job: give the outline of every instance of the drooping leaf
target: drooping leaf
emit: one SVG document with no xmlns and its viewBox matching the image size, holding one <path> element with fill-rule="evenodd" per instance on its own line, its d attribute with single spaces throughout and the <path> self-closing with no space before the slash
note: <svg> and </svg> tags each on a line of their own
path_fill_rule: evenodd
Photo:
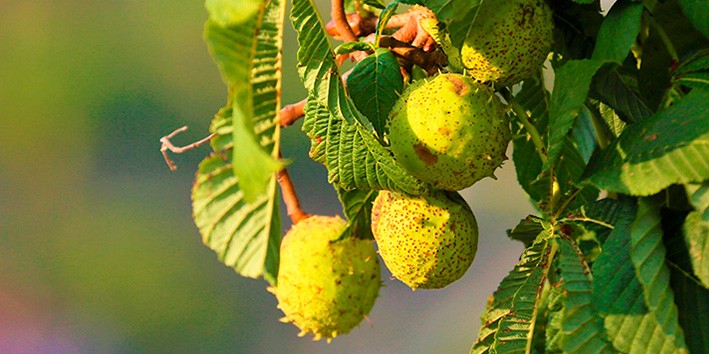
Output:
<svg viewBox="0 0 709 354">
<path fill-rule="evenodd" d="M 357 64 L 347 78 L 347 88 L 353 99 L 355 105 L 368 119 L 372 124 L 379 137 L 383 137 L 389 113 L 403 90 L 403 78 L 396 58 L 390 50 L 383 48 L 377 48 L 373 54 L 365 58 Z"/>
<path fill-rule="evenodd" d="M 673 106 L 627 128 L 619 138 L 606 148 L 593 156 L 582 178 L 602 189 L 633 195 L 650 195 L 658 192 L 673 183 L 685 183 L 702 181 L 709 178 L 709 119 L 706 119 L 706 113 L 709 108 L 709 91 L 695 89 Z"/>
<path fill-rule="evenodd" d="M 268 184 L 274 173 L 284 166 L 277 159 L 278 155 L 274 142 L 278 140 L 278 113 L 280 109 L 280 96 L 281 62 L 279 53 L 282 43 L 282 32 L 285 3 L 280 1 L 270 1 L 268 6 L 256 13 L 257 17 L 229 27 L 222 27 L 212 21 L 207 21 L 205 28 L 205 39 L 228 87 L 232 106 L 233 139 L 239 143 L 239 164 L 233 164 L 235 174 L 239 177 L 241 189 L 246 200 L 251 202 L 266 192 Z M 270 144 L 262 145 L 263 139 L 270 140 Z"/>
<path fill-rule="evenodd" d="M 205 0 L 205 6 L 211 19 L 217 24 L 222 27 L 227 27 L 240 24 L 253 18 L 259 10 L 267 1 L 262 0 Z"/>
<path fill-rule="evenodd" d="M 312 0 L 293 0 L 291 14 L 291 21 L 298 35 L 299 48 L 297 54 L 299 75 L 310 97 L 314 97 L 320 105 L 327 108 L 331 115 L 337 119 L 345 121 L 351 125 L 356 121 L 366 126 L 365 122 L 359 114 L 350 98 L 346 93 L 326 30 Z"/>
<path fill-rule="evenodd" d="M 262 276 L 274 286 L 278 269 L 279 251 L 281 232 L 276 179 L 274 175 L 270 180 L 266 193 L 259 196 L 256 201 L 250 203 L 246 201 L 238 179 L 233 172 L 233 149 L 231 117 L 231 109 L 225 108 L 214 118 L 210 130 L 218 135 L 211 141 L 216 153 L 203 161 L 200 165 L 192 191 L 193 216 L 204 243 L 217 253 L 219 260 L 243 276 L 254 278 Z"/>
<path fill-rule="evenodd" d="M 471 353 L 510 352 L 526 351 L 531 344 L 530 340 L 542 286 L 547 277 L 552 256 L 553 250 L 549 240 L 551 232 L 543 231 L 533 245 L 526 249 L 517 265 L 503 280 L 489 301 L 488 306 L 482 318 L 483 324 L 477 340 L 471 348 Z"/>
<path fill-rule="evenodd" d="M 661 335 L 655 334 L 649 343 L 647 349 L 653 352 L 675 352 L 679 350 L 686 350 L 683 331 L 679 326 L 676 306 L 674 302 L 674 295 L 669 283 L 669 270 L 665 262 L 666 250 L 662 240 L 662 230 L 660 222 L 659 208 L 647 199 L 640 199 L 638 203 L 638 210 L 636 218 L 631 227 L 630 233 L 631 249 L 631 260 L 636 272 L 636 276 L 642 287 L 646 305 L 649 313 L 653 314 L 657 322 Z"/>
<path fill-rule="evenodd" d="M 378 195 L 378 191 L 372 190 L 356 190 L 347 191 L 340 188 L 336 188 L 340 202 L 343 206 L 344 212 L 349 224 L 344 232 L 343 230 L 342 238 L 355 237 L 362 239 L 373 239 L 373 235 L 371 229 L 371 216 L 372 204 L 374 200 Z"/>
<path fill-rule="evenodd" d="M 574 60 L 567 62 L 557 70 L 551 98 L 549 118 L 548 163 L 544 166 L 545 170 L 554 164 L 560 155 L 567 134 L 573 126 L 576 118 L 581 111 L 588 95 L 592 78 L 604 62 L 599 60 Z"/>
<path fill-rule="evenodd" d="M 581 257 L 580 251 L 572 241 L 566 238 L 556 238 L 559 245 L 559 261 L 558 265 L 561 277 L 564 302 L 564 310 L 561 322 L 561 330 L 563 337 L 561 346 L 566 353 L 612 353 L 612 347 L 607 340 L 602 320 L 593 302 L 590 270 Z"/>
<path fill-rule="evenodd" d="M 591 59 L 602 61 L 605 60 L 620 63 L 625 59 L 641 28 L 641 16 L 644 10 L 643 4 L 639 2 L 621 1 L 617 1 L 612 7 L 604 19 L 599 31 L 595 48 Z"/>
<path fill-rule="evenodd" d="M 428 189 L 427 185 L 409 174 L 377 140 L 367 129 L 356 123 L 350 124 L 331 116 L 329 112 L 314 99 L 309 99 L 305 108 L 305 118 L 302 128 L 311 139 L 310 157 L 326 166 L 328 170 L 328 181 L 333 184 L 337 184 L 345 190 L 359 189 L 394 190 L 415 195 L 420 195 Z"/>
</svg>

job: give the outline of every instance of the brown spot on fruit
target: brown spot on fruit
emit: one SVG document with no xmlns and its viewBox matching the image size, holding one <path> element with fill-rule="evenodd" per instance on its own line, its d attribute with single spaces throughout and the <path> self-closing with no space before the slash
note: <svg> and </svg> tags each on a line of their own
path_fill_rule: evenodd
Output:
<svg viewBox="0 0 709 354">
<path fill-rule="evenodd" d="M 453 85 L 453 90 L 457 95 L 462 97 L 466 95 L 470 89 L 470 87 L 463 82 L 459 77 L 451 75 L 448 75 L 447 78 Z"/>
<path fill-rule="evenodd" d="M 438 157 L 434 154 L 426 147 L 422 144 L 418 143 L 413 146 L 414 150 L 419 158 L 427 165 L 431 165 L 435 164 L 438 160 Z"/>
</svg>

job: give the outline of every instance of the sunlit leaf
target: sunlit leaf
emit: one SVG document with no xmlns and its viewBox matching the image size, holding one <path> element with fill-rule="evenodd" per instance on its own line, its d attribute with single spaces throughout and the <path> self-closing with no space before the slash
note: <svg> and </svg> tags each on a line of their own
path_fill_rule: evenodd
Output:
<svg viewBox="0 0 709 354">
<path fill-rule="evenodd" d="M 709 119 L 706 119 L 706 113 L 709 108 L 709 91 L 695 89 L 675 105 L 625 129 L 622 135 L 604 150 L 600 151 L 593 156 L 584 175 L 587 181 L 602 189 L 633 195 L 650 195 L 658 192 L 673 183 L 699 182 L 709 178 Z"/>
<path fill-rule="evenodd" d="M 266 192 L 251 203 L 246 202 L 237 177 L 234 174 L 232 164 L 233 143 L 231 143 L 232 130 L 230 109 L 225 109 L 216 116 L 210 129 L 218 134 L 212 142 L 218 152 L 207 158 L 201 163 L 192 192 L 193 217 L 202 237 L 203 242 L 217 253 L 219 260 L 243 276 L 255 278 L 262 276 L 271 284 L 275 284 L 278 267 L 278 259 L 281 231 L 276 181 L 273 175 Z"/>
<path fill-rule="evenodd" d="M 377 140 L 370 131 L 356 123 L 350 124 L 331 116 L 329 112 L 314 99 L 309 99 L 306 105 L 303 129 L 311 140 L 310 158 L 326 166 L 328 170 L 328 181 L 346 190 L 359 189 L 394 190 L 410 194 L 419 195 L 428 190 L 428 186 L 408 173 Z"/>
<path fill-rule="evenodd" d="M 280 96 L 281 62 L 279 53 L 282 42 L 282 29 L 285 4 L 278 1 L 271 1 L 268 6 L 257 13 L 257 17 L 229 27 L 222 27 L 211 21 L 207 21 L 205 28 L 205 39 L 228 87 L 232 106 L 233 139 L 239 143 L 239 163 L 233 164 L 235 174 L 239 177 L 241 188 L 247 201 L 253 201 L 265 192 L 272 175 L 283 166 L 277 159 L 278 155 L 273 142 L 278 139 L 278 113 L 280 109 Z M 263 140 L 270 140 L 264 147 Z"/>
<path fill-rule="evenodd" d="M 328 35 L 312 0 L 293 0 L 291 14 L 291 21 L 298 35 L 298 42 L 300 46 L 297 54 L 298 64 L 298 70 L 301 80 L 310 96 L 315 98 L 322 106 L 327 108 L 331 115 L 337 119 L 346 121 L 351 124 L 357 121 L 363 125 L 366 123 L 360 116 L 353 103 L 347 95 L 338 68 L 333 50 L 328 39 Z"/>
<path fill-rule="evenodd" d="M 658 308 L 656 302 L 651 305 L 646 299 L 644 284 L 648 284 L 645 278 L 641 279 L 637 273 L 634 263 L 641 258 L 643 246 L 640 242 L 643 238 L 640 226 L 653 218 L 643 211 L 638 213 L 636 209 L 624 214 L 623 218 L 618 220 L 603 247 L 603 251 L 593 265 L 593 292 L 594 302 L 599 312 L 604 318 L 604 323 L 609 339 L 618 351 L 629 353 L 657 353 L 674 352 L 684 347 L 678 337 L 670 332 L 665 332 L 663 325 L 671 313 L 671 307 Z M 656 268 L 647 270 L 654 275 L 658 266 L 662 267 L 664 259 L 660 259 L 652 253 L 652 262 L 646 265 Z M 639 221 L 629 221 L 628 217 L 637 213 Z M 663 298 L 668 295 L 661 293 L 651 299 L 655 302 L 658 297 Z M 667 329 L 674 331 L 679 327 L 668 326 Z M 631 237 L 638 242 L 634 243 Z M 630 236 L 635 232 L 636 236 Z"/>
<path fill-rule="evenodd" d="M 543 284 L 546 279 L 551 262 L 550 232 L 544 230 L 533 245 L 526 249 L 517 265 L 502 281 L 489 300 L 488 306 L 482 317 L 483 325 L 479 333 L 478 338 L 471 349 L 471 353 L 510 352 L 525 351 L 530 345 L 532 326 Z"/>
<path fill-rule="evenodd" d="M 581 257 L 580 251 L 572 241 L 566 238 L 557 238 L 559 246 L 559 261 L 558 265 L 561 277 L 564 302 L 564 310 L 561 322 L 561 330 L 563 337 L 561 346 L 566 353 L 613 353 L 612 347 L 607 341 L 603 322 L 593 302 L 590 270 Z"/>
<path fill-rule="evenodd" d="M 259 10 L 267 1 L 263 0 L 205 0 L 205 6 L 211 19 L 221 27 L 226 27 L 240 24 L 253 18 Z"/>
</svg>

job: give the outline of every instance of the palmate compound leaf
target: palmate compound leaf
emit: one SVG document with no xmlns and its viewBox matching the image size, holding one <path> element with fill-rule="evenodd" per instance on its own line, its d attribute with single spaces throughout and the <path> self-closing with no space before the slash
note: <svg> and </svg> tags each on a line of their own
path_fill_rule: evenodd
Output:
<svg viewBox="0 0 709 354">
<path fill-rule="evenodd" d="M 509 274 L 503 280 L 488 301 L 488 306 L 481 319 L 483 324 L 476 341 L 471 348 L 471 353 L 512 352 L 529 352 L 532 342 L 533 326 L 539 305 L 541 291 L 547 276 L 556 247 L 550 240 L 551 232 L 546 230 L 539 234 L 535 243 L 524 251 L 519 262 Z"/>
<path fill-rule="evenodd" d="M 614 224 L 614 228 L 603 246 L 603 251 L 592 267 L 594 277 L 592 282 L 594 303 L 604 320 L 604 324 L 609 338 L 616 350 L 627 353 L 673 353 L 685 348 L 683 336 L 677 322 L 677 308 L 671 303 L 671 290 L 666 286 L 667 274 L 661 237 L 654 225 L 660 220 L 647 206 L 642 204 L 639 208 L 633 208 Z M 628 215 L 636 215 L 635 220 L 629 220 Z M 651 290 L 657 293 L 650 294 Z"/>
<path fill-rule="evenodd" d="M 654 194 L 674 183 L 700 182 L 709 178 L 709 120 L 706 115 L 709 105 L 709 90 L 695 89 L 674 105 L 626 128 L 618 139 L 614 140 L 608 147 L 594 154 L 582 178 L 601 189 L 627 194 L 644 196 Z"/>
<path fill-rule="evenodd" d="M 210 19 L 205 26 L 205 40 L 228 88 L 229 94 L 229 101 L 232 107 L 233 140 L 238 141 L 240 162 L 233 165 L 235 175 L 239 177 L 242 192 L 247 201 L 252 202 L 266 192 L 273 174 L 284 166 L 278 160 L 278 150 L 273 148 L 273 140 L 278 138 L 277 118 L 280 107 L 281 58 L 279 54 L 282 43 L 283 18 L 285 11 L 285 2 L 280 0 L 271 0 L 263 2 L 260 10 L 253 16 L 232 26 L 224 27 Z M 264 140 L 272 141 L 264 145 Z"/>
<path fill-rule="evenodd" d="M 593 303 L 590 270 L 584 261 L 578 248 L 569 238 L 557 238 L 559 249 L 558 265 L 562 281 L 561 287 L 563 295 L 564 309 L 560 324 L 562 336 L 561 347 L 565 353 L 613 353 L 612 347 L 607 340 L 602 319 Z"/>
<path fill-rule="evenodd" d="M 311 140 L 310 158 L 325 165 L 328 170 L 328 181 L 346 190 L 360 189 L 393 190 L 415 195 L 421 194 L 428 190 L 428 186 L 408 173 L 378 141 L 367 129 L 357 123 L 351 124 L 331 116 L 327 109 L 321 106 L 316 99 L 309 99 L 306 105 L 303 129 Z"/>
<path fill-rule="evenodd" d="M 212 146 L 216 152 L 201 162 L 192 191 L 193 217 L 202 237 L 203 242 L 217 253 L 219 260 L 243 276 L 254 278 L 262 276 L 271 284 L 275 284 L 278 268 L 278 259 L 281 231 L 276 180 L 275 175 L 270 180 L 266 193 L 258 197 L 256 201 L 250 203 L 246 202 L 238 180 L 233 171 L 233 149 L 231 117 L 230 108 L 225 108 L 214 118 L 210 131 L 218 133 L 212 141 Z"/>
</svg>

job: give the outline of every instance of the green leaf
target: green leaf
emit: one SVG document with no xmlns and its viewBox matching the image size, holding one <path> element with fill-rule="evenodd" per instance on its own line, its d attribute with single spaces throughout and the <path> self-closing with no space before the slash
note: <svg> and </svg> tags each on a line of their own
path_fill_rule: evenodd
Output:
<svg viewBox="0 0 709 354">
<path fill-rule="evenodd" d="M 673 183 L 685 183 L 702 181 L 709 178 L 709 121 L 706 117 L 709 101 L 709 91 L 695 89 L 673 106 L 627 128 L 619 138 L 606 148 L 593 156 L 583 177 L 586 181 L 609 191 L 635 195 L 650 195 L 658 192 Z"/>
<path fill-rule="evenodd" d="M 418 196 L 428 190 L 428 186 L 408 173 L 376 139 L 367 129 L 356 123 L 350 124 L 331 116 L 327 109 L 320 105 L 316 99 L 309 99 L 305 107 L 305 118 L 302 128 L 311 140 L 310 158 L 326 166 L 328 170 L 328 181 L 333 184 L 337 184 L 345 190 L 359 189 L 394 190 Z"/>
<path fill-rule="evenodd" d="M 387 24 L 390 19 L 396 12 L 398 8 L 399 2 L 395 1 L 385 7 L 383 11 L 380 13 L 375 30 L 375 40 L 374 42 L 376 47 L 378 47 L 380 39 L 384 32 Z"/>
<path fill-rule="evenodd" d="M 512 239 L 524 242 L 525 248 L 530 246 L 541 232 L 549 228 L 549 226 L 545 220 L 534 216 L 530 215 L 523 219 L 512 229 L 507 231 L 507 236 Z"/>
<path fill-rule="evenodd" d="M 204 243 L 217 253 L 219 260 L 243 276 L 254 278 L 263 276 L 271 285 L 275 285 L 278 268 L 279 250 L 281 232 L 276 179 L 272 177 L 267 187 L 267 192 L 261 195 L 252 204 L 246 201 L 238 179 L 233 172 L 233 151 L 231 113 L 228 108 L 221 111 L 214 119 L 210 130 L 218 135 L 211 142 L 217 153 L 205 159 L 200 165 L 192 191 L 193 216 Z"/>
<path fill-rule="evenodd" d="M 627 353 L 652 353 L 675 352 L 676 337 L 672 337 L 672 332 L 677 332 L 670 327 L 670 332 L 666 333 L 663 324 L 671 313 L 671 308 L 659 308 L 646 301 L 645 291 L 646 277 L 641 280 L 636 270 L 634 263 L 642 257 L 643 244 L 639 242 L 643 239 L 640 226 L 651 220 L 645 211 L 637 212 L 637 208 L 633 206 L 633 210 L 627 210 L 614 226 L 613 230 L 603 245 L 603 251 L 592 267 L 594 278 L 592 282 L 594 302 L 604 319 L 604 324 L 609 338 L 616 350 Z M 651 267 L 644 270 L 649 275 L 656 274 L 657 267 L 663 267 L 664 258 L 660 259 L 657 254 L 651 254 L 650 262 L 640 267 Z M 635 214 L 638 221 L 627 221 Z M 664 293 L 656 295 L 662 297 L 668 295 Z M 656 297 L 651 300 L 657 301 Z"/>
<path fill-rule="evenodd" d="M 298 34 L 299 49 L 297 53 L 298 65 L 298 71 L 302 82 L 308 92 L 309 97 L 313 97 L 336 118 L 351 123 L 357 121 L 363 125 L 366 125 L 360 116 L 351 100 L 346 94 L 332 48 L 329 41 L 327 32 L 312 0 L 294 0 L 291 12 L 291 21 Z"/>
<path fill-rule="evenodd" d="M 233 165 L 235 174 L 239 177 L 241 189 L 247 202 L 255 201 L 260 195 L 265 193 L 274 173 L 284 166 L 278 159 L 278 146 L 277 142 L 279 138 L 278 115 L 280 108 L 280 96 L 281 62 L 279 53 L 282 43 L 283 18 L 286 4 L 280 1 L 272 1 L 257 14 L 257 18 L 246 21 L 238 25 L 224 28 L 208 20 L 205 29 L 205 38 L 228 86 L 232 105 L 233 139 L 238 142 L 240 163 Z M 270 141 L 263 146 L 263 140 Z"/>
<path fill-rule="evenodd" d="M 363 42 L 346 42 L 341 44 L 334 49 L 334 53 L 338 55 L 347 54 L 357 51 L 371 51 L 375 49 L 371 43 Z"/>
<path fill-rule="evenodd" d="M 618 200 L 605 198 L 600 200 L 579 209 L 578 214 L 570 216 L 565 220 L 584 223 L 587 230 L 593 230 L 596 234 L 596 238 L 602 246 L 611 233 L 619 225 L 627 225 L 631 223 L 634 218 L 636 206 L 628 199 Z"/>
<path fill-rule="evenodd" d="M 512 117 L 517 121 L 519 128 L 515 135 L 517 137 L 513 139 L 513 153 L 512 158 L 514 163 L 518 181 L 520 185 L 535 203 L 547 198 L 551 192 L 548 183 L 533 184 L 533 182 L 538 179 L 542 172 L 542 162 L 531 139 L 516 115 Z M 528 114 L 533 125 L 543 137 L 546 135 L 548 118 L 549 94 L 544 87 L 541 77 L 537 77 L 524 81 L 521 91 L 515 96 L 515 100 Z"/>
<path fill-rule="evenodd" d="M 689 184 L 685 185 L 687 196 L 691 205 L 698 211 L 704 213 L 709 209 L 709 181 L 705 181 L 700 184 Z"/>
<path fill-rule="evenodd" d="M 640 199 L 638 205 L 638 211 L 636 219 L 633 223 L 630 230 L 631 252 L 631 259 L 636 272 L 636 276 L 642 287 L 646 304 L 649 312 L 655 315 L 661 334 L 655 334 L 646 349 L 652 352 L 670 351 L 675 352 L 686 348 L 683 332 L 678 323 L 677 310 L 674 300 L 674 295 L 669 284 L 669 270 L 665 263 L 666 250 L 662 240 L 663 233 L 660 222 L 659 208 L 646 199 Z"/>
<path fill-rule="evenodd" d="M 621 1 L 617 1 L 613 6 L 604 19 L 600 28 L 597 39 L 596 45 L 591 59 L 603 61 L 613 61 L 621 64 L 628 54 L 641 28 L 641 17 L 644 10 L 643 4 L 639 2 Z"/>
<path fill-rule="evenodd" d="M 704 49 L 694 53 L 682 61 L 672 75 L 672 82 L 676 85 L 678 84 L 694 88 L 709 89 L 709 49 Z"/>
<path fill-rule="evenodd" d="M 206 0 L 205 5 L 211 20 L 222 27 L 226 27 L 240 24 L 253 18 L 266 1 L 262 0 Z"/>
<path fill-rule="evenodd" d="M 700 280 L 705 288 L 709 288 L 709 236 L 709 217 L 708 213 L 704 213 L 697 211 L 693 211 L 686 217 L 684 225 L 684 233 L 685 239 L 689 252 L 689 257 L 695 274 Z"/>
<path fill-rule="evenodd" d="M 598 60 L 572 60 L 567 62 L 556 71 L 554 90 L 552 91 L 549 118 L 548 162 L 544 167 L 545 171 L 554 164 L 560 155 L 567 134 L 573 126 L 576 118 L 581 111 L 588 95 L 592 78 L 596 72 L 605 62 Z"/>
<path fill-rule="evenodd" d="M 372 204 L 374 200 L 378 195 L 378 191 L 370 190 L 356 190 L 347 191 L 341 188 L 336 188 L 340 202 L 343 206 L 344 212 L 349 224 L 343 233 L 342 238 L 356 237 L 362 239 L 374 239 L 371 229 L 371 216 Z"/>
<path fill-rule="evenodd" d="M 663 240 L 667 250 L 666 262 L 670 270 L 670 284 L 673 290 L 678 311 L 679 322 L 685 333 L 685 339 L 690 353 L 700 353 L 709 347 L 709 324 L 706 320 L 709 316 L 709 292 L 693 274 L 689 251 L 685 240 L 685 236 L 682 229 L 686 212 L 680 212 L 663 209 L 663 215 L 662 226 L 665 233 Z"/>
<path fill-rule="evenodd" d="M 709 322 L 705 319 L 709 318 L 709 290 L 701 286 L 685 272 L 673 265 L 670 265 L 671 279 L 671 285 L 675 294 L 675 301 L 678 308 L 680 325 L 684 329 L 687 345 L 690 353 L 700 353 L 709 348 Z"/>
<path fill-rule="evenodd" d="M 562 352 L 561 345 L 564 336 L 563 335 L 561 330 L 564 311 L 564 306 L 563 295 L 561 285 L 557 283 L 549 287 L 549 293 L 546 329 L 545 330 L 545 346 L 544 350 L 539 349 L 538 352 L 558 353 Z"/>
<path fill-rule="evenodd" d="M 694 27 L 704 35 L 704 37 L 709 38 L 709 20 L 709 3 L 704 0 L 678 0 L 679 3 L 683 11 Z"/>
<path fill-rule="evenodd" d="M 603 103 L 599 103 L 598 108 L 598 112 L 603 120 L 605 130 L 607 135 L 610 136 L 610 140 L 617 139 L 626 127 L 627 125 L 619 116 L 613 108 Z"/>
<path fill-rule="evenodd" d="M 368 119 L 372 124 L 379 137 L 383 137 L 389 114 L 394 104 L 403 90 L 404 80 L 396 58 L 390 50 L 383 48 L 377 48 L 375 53 L 367 57 L 357 64 L 347 78 L 347 86 L 355 105 Z"/>
<path fill-rule="evenodd" d="M 528 351 L 531 341 L 534 322 L 542 287 L 547 277 L 555 247 L 551 245 L 549 239 L 552 234 L 548 231 L 544 231 L 538 237 L 536 242 L 524 251 L 519 262 L 511 272 L 503 280 L 489 301 L 488 306 L 482 318 L 483 324 L 477 340 L 471 348 L 471 353 L 508 352 Z"/>
<path fill-rule="evenodd" d="M 607 104 L 613 109 L 623 114 L 626 122 L 633 123 L 642 120 L 652 115 L 653 111 L 647 107 L 639 91 L 636 78 L 621 67 L 615 66 L 608 66 L 607 68 L 601 69 L 594 79 L 594 87 L 599 99 Z"/>
<path fill-rule="evenodd" d="M 561 322 L 561 330 L 563 334 L 562 345 L 564 352 L 573 353 L 612 353 L 612 347 L 607 341 L 602 320 L 593 302 L 590 270 L 581 256 L 580 251 L 572 241 L 566 238 L 557 238 L 559 246 L 559 261 L 558 265 L 562 281 L 561 285 L 564 301 L 564 310 Z"/>
</svg>

